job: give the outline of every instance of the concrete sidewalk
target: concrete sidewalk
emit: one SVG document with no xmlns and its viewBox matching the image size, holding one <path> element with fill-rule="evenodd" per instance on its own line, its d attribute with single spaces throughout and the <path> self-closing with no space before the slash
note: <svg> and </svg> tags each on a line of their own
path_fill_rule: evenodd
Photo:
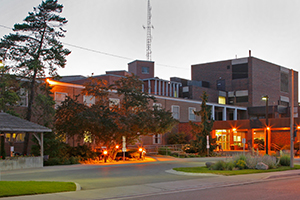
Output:
<svg viewBox="0 0 300 200">
<path fill-rule="evenodd" d="M 264 173 L 253 174 L 245 175 L 229 176 L 213 175 L 207 175 L 198 179 L 156 183 L 137 185 L 131 185 L 119 187 L 106 188 L 100 189 L 86 190 L 82 190 L 73 192 L 55 193 L 51 194 L 35 195 L 5 198 L 1 198 L 1 200 L 6 199 L 14 199 L 49 200 L 55 199 L 56 200 L 79 199 L 129 199 L 134 197 L 138 197 L 149 196 L 156 194 L 161 194 L 174 193 L 182 191 L 189 191 L 213 188 L 226 187 L 241 185 L 251 184 L 259 182 L 270 181 L 275 179 L 286 178 L 291 178 L 300 175 L 300 170 L 291 170 L 287 171 Z M 177 176 L 186 176 L 192 174 L 184 173 L 177 173 Z M 166 173 L 176 173 L 170 169 L 170 170 L 166 170 Z"/>
</svg>

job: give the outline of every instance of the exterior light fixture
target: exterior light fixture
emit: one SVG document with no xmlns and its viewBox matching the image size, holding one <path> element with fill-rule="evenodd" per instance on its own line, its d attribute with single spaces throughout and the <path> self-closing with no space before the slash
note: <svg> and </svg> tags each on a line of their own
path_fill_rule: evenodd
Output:
<svg viewBox="0 0 300 200">
<path fill-rule="evenodd" d="M 238 130 L 236 128 L 232 128 L 232 131 L 235 132 Z"/>
<path fill-rule="evenodd" d="M 119 149 L 119 145 L 116 145 L 115 148 L 118 149 Z"/>
</svg>

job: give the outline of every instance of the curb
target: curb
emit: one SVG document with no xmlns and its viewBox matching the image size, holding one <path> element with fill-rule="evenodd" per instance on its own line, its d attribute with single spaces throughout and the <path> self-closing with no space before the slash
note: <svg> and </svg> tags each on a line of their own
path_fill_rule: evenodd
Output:
<svg viewBox="0 0 300 200">
<path fill-rule="evenodd" d="M 277 178 L 281 178 L 293 176 L 299 176 L 300 174 L 300 173 L 292 173 L 294 174 L 290 173 L 292 174 L 287 174 L 277 175 L 273 175 L 272 177 L 272 175 L 265 178 L 263 179 L 270 179 Z"/>
<path fill-rule="evenodd" d="M 171 169 L 169 170 L 165 170 L 165 172 L 178 175 L 182 175 L 193 176 L 224 176 L 222 175 L 215 174 L 209 173 L 194 173 L 182 172 Z"/>
<path fill-rule="evenodd" d="M 80 184 L 79 184 L 75 182 L 74 182 L 76 186 L 76 190 L 74 191 L 80 191 L 81 189 L 81 188 Z"/>
</svg>

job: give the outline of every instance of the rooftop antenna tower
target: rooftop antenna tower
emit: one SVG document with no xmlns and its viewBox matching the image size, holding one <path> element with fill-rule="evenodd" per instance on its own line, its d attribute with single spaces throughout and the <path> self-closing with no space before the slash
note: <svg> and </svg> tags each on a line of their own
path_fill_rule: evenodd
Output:
<svg viewBox="0 0 300 200">
<path fill-rule="evenodd" d="M 151 11 L 152 9 L 150 4 L 150 0 L 148 0 L 147 13 L 147 27 L 143 26 L 143 28 L 147 30 L 146 48 L 146 52 L 147 60 L 151 61 L 151 53 L 152 55 L 151 47 L 152 37 L 151 30 L 154 29 L 154 28 L 151 22 L 151 16 L 152 18 Z"/>
</svg>

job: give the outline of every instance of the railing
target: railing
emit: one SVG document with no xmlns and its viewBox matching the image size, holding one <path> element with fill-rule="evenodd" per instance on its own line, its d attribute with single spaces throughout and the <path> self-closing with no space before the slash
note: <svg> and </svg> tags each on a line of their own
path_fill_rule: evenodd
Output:
<svg viewBox="0 0 300 200">
<path fill-rule="evenodd" d="M 281 149 L 281 147 L 274 143 L 271 143 L 271 150 L 276 151 L 280 151 Z"/>
<path fill-rule="evenodd" d="M 265 150 L 265 146 L 261 144 L 258 144 L 258 149 L 261 150 Z"/>
</svg>

